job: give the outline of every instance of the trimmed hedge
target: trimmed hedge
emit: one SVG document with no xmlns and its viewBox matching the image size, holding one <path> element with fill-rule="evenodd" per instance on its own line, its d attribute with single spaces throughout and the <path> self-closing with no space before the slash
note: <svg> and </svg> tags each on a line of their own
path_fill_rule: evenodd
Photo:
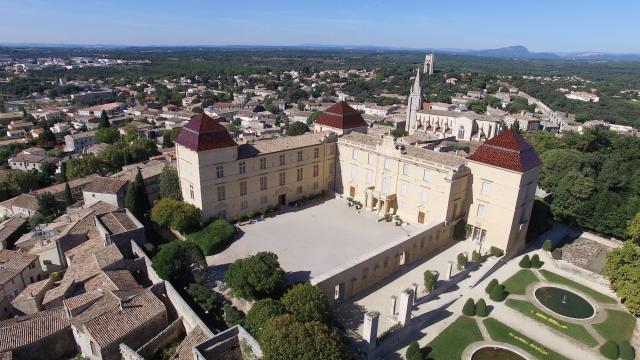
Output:
<svg viewBox="0 0 640 360">
<path fill-rule="evenodd" d="M 490 249 L 490 254 L 496 257 L 500 257 L 504 255 L 504 251 L 503 250 L 498 248 L 494 246 L 491 246 Z"/>
<path fill-rule="evenodd" d="M 465 303 L 462 310 L 462 313 L 467 316 L 474 316 L 476 311 L 475 308 L 475 304 L 473 299 L 471 298 L 469 298 Z"/>
<path fill-rule="evenodd" d="M 187 235 L 187 240 L 192 241 L 198 245 L 202 250 L 205 256 L 213 255 L 222 251 L 230 242 L 235 232 L 235 227 L 225 220 L 219 218 L 201 230 Z"/>
<path fill-rule="evenodd" d="M 634 360 L 635 358 L 635 351 L 634 349 L 628 341 L 622 341 L 618 346 L 620 359 L 625 360 Z"/>
<path fill-rule="evenodd" d="M 506 298 L 508 294 L 505 289 L 506 288 L 502 285 L 498 284 L 499 285 L 494 286 L 490 293 L 490 299 L 497 302 L 501 302 L 502 301 Z"/>
<path fill-rule="evenodd" d="M 543 263 L 544 262 L 541 262 L 538 254 L 534 254 L 531 258 L 530 264 L 531 268 L 533 268 L 538 269 L 542 267 Z"/>
<path fill-rule="evenodd" d="M 614 342 L 610 340 L 604 344 L 599 348 L 600 352 L 605 358 L 614 360 L 618 358 L 619 354 L 619 350 L 618 345 Z"/>
<path fill-rule="evenodd" d="M 542 249 L 549 252 L 553 250 L 553 244 L 551 240 L 550 239 L 546 239 L 548 240 L 545 240 L 542 246 Z"/>
<path fill-rule="evenodd" d="M 519 263 L 519 266 L 522 268 L 529 269 L 531 266 L 531 262 L 529 256 L 530 255 L 524 255 L 521 259 Z"/>
<path fill-rule="evenodd" d="M 484 317 L 488 316 L 488 309 L 487 309 L 485 300 L 481 298 L 476 302 L 475 309 L 475 315 L 480 317 Z"/>
<path fill-rule="evenodd" d="M 485 292 L 488 294 L 490 294 L 495 286 L 499 285 L 499 284 L 498 280 L 494 278 L 490 281 L 485 289 Z"/>
</svg>

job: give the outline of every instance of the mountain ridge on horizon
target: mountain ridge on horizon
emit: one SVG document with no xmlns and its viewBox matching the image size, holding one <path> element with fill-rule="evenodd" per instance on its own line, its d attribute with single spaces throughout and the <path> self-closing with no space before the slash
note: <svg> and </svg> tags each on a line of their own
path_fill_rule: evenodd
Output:
<svg viewBox="0 0 640 360">
<path fill-rule="evenodd" d="M 430 48 L 415 48 L 395 46 L 362 45 L 314 44 L 284 45 L 130 45 L 96 44 L 63 44 L 41 43 L 0 43 L 0 48 L 32 47 L 37 48 L 56 48 L 111 49 L 142 49 L 146 48 L 159 49 L 192 49 L 196 48 L 229 49 L 290 49 L 323 50 L 404 51 L 416 51 L 440 53 L 444 54 L 488 57 L 508 59 L 553 60 L 607 60 L 611 61 L 622 60 L 640 61 L 640 54 L 630 53 L 619 53 L 596 51 L 550 52 L 530 52 L 526 46 L 520 45 L 514 45 L 491 49 Z"/>
</svg>

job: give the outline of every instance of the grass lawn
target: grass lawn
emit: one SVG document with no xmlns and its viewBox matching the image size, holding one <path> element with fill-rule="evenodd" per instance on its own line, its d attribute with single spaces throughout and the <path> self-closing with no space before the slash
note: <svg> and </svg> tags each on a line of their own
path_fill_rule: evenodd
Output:
<svg viewBox="0 0 640 360">
<path fill-rule="evenodd" d="M 427 346 L 423 351 L 427 355 L 426 359 L 441 360 L 460 359 L 465 348 L 471 343 L 483 340 L 483 337 L 475 320 L 466 316 L 460 316 L 431 342 Z"/>
<path fill-rule="evenodd" d="M 555 330 L 579 341 L 591 347 L 598 345 L 597 340 L 588 332 L 584 326 L 577 324 L 565 322 L 554 317 L 546 312 L 542 311 L 529 301 L 509 299 L 505 304 L 519 312 Z"/>
<path fill-rule="evenodd" d="M 522 269 L 513 275 L 503 283 L 507 291 L 511 294 L 515 294 L 524 295 L 527 286 L 538 281 L 538 277 L 532 271 L 528 269 Z"/>
<path fill-rule="evenodd" d="M 614 342 L 619 342 L 630 339 L 636 324 L 636 319 L 630 314 L 624 311 L 614 310 L 607 309 L 607 317 L 605 321 L 601 323 L 593 325 L 597 332 L 606 339 L 616 341 Z"/>
<path fill-rule="evenodd" d="M 569 279 L 547 270 L 540 270 L 540 272 L 548 281 L 557 283 L 569 286 L 583 292 L 591 297 L 595 300 L 599 302 L 609 304 L 613 304 L 617 303 L 617 300 L 594 290 L 588 287 Z"/>
<path fill-rule="evenodd" d="M 502 323 L 492 318 L 483 319 L 484 324 L 493 340 L 510 344 L 522 349 L 537 359 L 544 360 L 568 360 L 568 359 L 552 351 Z M 450 359 L 454 359 L 452 356 Z"/>
</svg>

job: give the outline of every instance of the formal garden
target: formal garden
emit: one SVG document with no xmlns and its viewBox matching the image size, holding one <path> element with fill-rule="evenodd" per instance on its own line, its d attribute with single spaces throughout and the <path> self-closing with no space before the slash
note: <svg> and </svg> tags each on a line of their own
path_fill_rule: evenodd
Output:
<svg viewBox="0 0 640 360">
<path fill-rule="evenodd" d="M 466 299 L 461 315 L 421 350 L 416 341 L 407 349 L 406 356 L 407 360 L 469 359 L 473 360 L 494 359 L 514 360 L 527 359 L 568 359 L 553 349 L 558 346 L 556 341 L 542 342 L 533 339 L 499 320 L 515 317 L 514 311 L 522 315 L 524 321 L 529 320 L 547 328 L 550 334 L 557 334 L 560 338 L 589 349 L 607 359 L 635 359 L 635 351 L 631 344 L 637 319 L 616 299 L 586 286 L 587 282 L 578 282 L 544 268 L 544 263 L 536 253 L 531 257 L 527 255 L 513 261 L 518 261 L 519 269 L 501 283 L 496 279 L 490 280 L 484 289 L 487 299 Z M 500 316 L 492 314 L 497 307 L 500 311 Z"/>
</svg>

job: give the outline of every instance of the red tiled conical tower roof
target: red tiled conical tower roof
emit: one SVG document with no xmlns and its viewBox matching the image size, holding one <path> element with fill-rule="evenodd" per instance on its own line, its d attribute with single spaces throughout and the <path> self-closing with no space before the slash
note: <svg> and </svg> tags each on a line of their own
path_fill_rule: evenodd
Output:
<svg viewBox="0 0 640 360">
<path fill-rule="evenodd" d="M 543 164 L 532 146 L 526 142 L 524 138 L 513 130 L 507 130 L 493 138 L 488 140 L 483 144 L 472 154 L 467 159 L 523 173 Z"/>
<path fill-rule="evenodd" d="M 198 114 L 191 117 L 191 119 L 181 130 L 175 142 L 194 151 L 201 151 L 228 147 L 237 146 L 237 144 L 233 139 L 224 126 L 220 124 L 216 120 L 205 114 Z"/>
<path fill-rule="evenodd" d="M 367 125 L 359 112 L 351 107 L 347 102 L 342 101 L 335 104 L 322 112 L 315 123 L 339 129 L 350 129 L 362 127 L 366 127 Z"/>
</svg>

